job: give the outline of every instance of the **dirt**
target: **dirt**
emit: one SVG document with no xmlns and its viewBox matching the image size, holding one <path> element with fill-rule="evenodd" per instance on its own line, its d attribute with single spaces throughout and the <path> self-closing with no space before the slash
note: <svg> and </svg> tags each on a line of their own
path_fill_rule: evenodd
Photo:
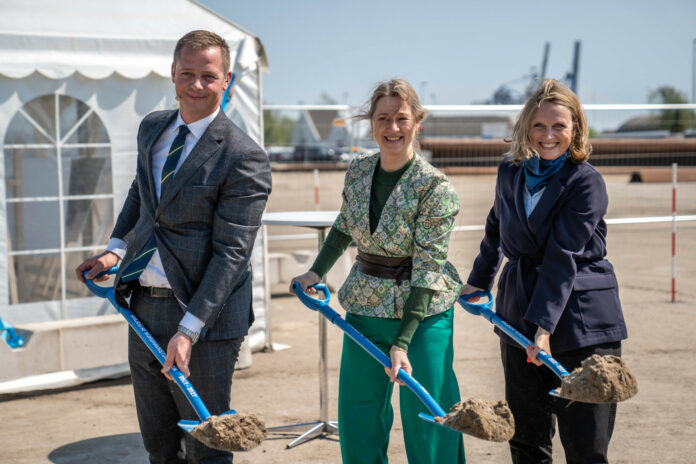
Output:
<svg viewBox="0 0 696 464">
<path fill-rule="evenodd" d="M 195 427 L 191 432 L 192 436 L 209 447 L 225 451 L 247 451 L 256 447 L 265 439 L 267 432 L 264 423 L 253 414 L 236 413 L 219 416 L 212 416 L 207 420 Z"/>
<path fill-rule="evenodd" d="M 444 418 L 439 417 L 434 420 L 442 424 L 472 436 L 485 440 L 499 442 L 510 440 L 514 434 L 514 419 L 506 401 L 500 401 L 496 403 L 479 399 L 468 399 L 453 406 Z"/>
<path fill-rule="evenodd" d="M 591 403 L 614 403 L 627 400 L 635 395 L 638 391 L 637 381 L 622 359 L 616 356 L 608 355 L 604 356 L 594 355 L 582 361 L 581 367 L 577 368 L 563 378 L 561 386 L 556 392 L 564 398 L 576 401 Z"/>
</svg>

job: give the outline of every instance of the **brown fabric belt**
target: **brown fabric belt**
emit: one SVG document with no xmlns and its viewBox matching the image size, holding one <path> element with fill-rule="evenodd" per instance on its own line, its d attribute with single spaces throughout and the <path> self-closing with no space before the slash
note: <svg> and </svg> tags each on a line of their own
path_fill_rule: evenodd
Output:
<svg viewBox="0 0 696 464">
<path fill-rule="evenodd" d="M 410 280 L 412 268 L 412 257 L 388 257 L 368 254 L 358 250 L 358 254 L 356 260 L 358 268 L 362 273 L 375 277 L 395 280 L 397 285 L 401 285 L 401 281 Z"/>
<path fill-rule="evenodd" d="M 153 298 L 169 298 L 174 296 L 173 290 L 169 288 L 159 287 L 152 287 L 138 286 L 144 294 L 149 296 Z"/>
</svg>

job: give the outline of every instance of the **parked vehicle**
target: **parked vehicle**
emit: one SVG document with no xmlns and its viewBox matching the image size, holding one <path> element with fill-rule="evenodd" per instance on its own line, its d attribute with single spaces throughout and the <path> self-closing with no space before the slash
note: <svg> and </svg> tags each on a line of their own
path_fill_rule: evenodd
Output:
<svg viewBox="0 0 696 464">
<path fill-rule="evenodd" d="M 338 158 L 334 149 L 324 147 L 308 146 L 296 146 L 294 153 L 294 161 L 307 161 L 334 162 L 338 160 Z"/>
<path fill-rule="evenodd" d="M 290 146 L 270 146 L 266 148 L 266 150 L 270 161 L 281 162 L 292 162 L 294 158 L 294 147 Z"/>
</svg>

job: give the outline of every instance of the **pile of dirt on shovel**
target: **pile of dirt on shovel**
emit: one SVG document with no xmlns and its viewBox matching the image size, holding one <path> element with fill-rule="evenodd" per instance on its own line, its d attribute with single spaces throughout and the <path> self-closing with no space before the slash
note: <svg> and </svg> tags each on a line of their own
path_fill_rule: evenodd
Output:
<svg viewBox="0 0 696 464">
<path fill-rule="evenodd" d="M 621 358 L 611 355 L 602 356 L 598 355 L 593 355 L 582 361 L 581 366 L 562 379 L 561 387 L 555 391 L 564 398 L 576 401 L 592 403 L 613 403 L 627 400 L 636 394 L 638 390 L 636 379 Z"/>
<path fill-rule="evenodd" d="M 501 442 L 510 440 L 514 434 L 514 419 L 506 401 L 499 401 L 495 403 L 478 399 L 470 399 L 454 404 L 445 417 L 436 417 L 435 421 L 462 432 L 485 440 Z"/>
<path fill-rule="evenodd" d="M 247 451 L 257 446 L 265 439 L 267 432 L 264 423 L 253 414 L 236 413 L 219 416 L 212 416 L 207 420 L 195 427 L 191 432 L 194 438 L 200 441 L 209 447 L 226 451 Z"/>
</svg>

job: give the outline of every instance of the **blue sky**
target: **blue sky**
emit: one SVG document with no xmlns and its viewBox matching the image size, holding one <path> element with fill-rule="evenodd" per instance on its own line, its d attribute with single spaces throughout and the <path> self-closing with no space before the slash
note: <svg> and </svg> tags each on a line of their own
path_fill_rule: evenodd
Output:
<svg viewBox="0 0 696 464">
<path fill-rule="evenodd" d="M 487 99 L 500 84 L 507 83 L 521 91 L 532 67 L 540 68 L 545 41 L 551 43 L 547 76 L 561 78 L 571 69 L 574 40 L 582 41 L 578 93 L 583 103 L 646 103 L 650 91 L 662 85 L 673 86 L 692 99 L 692 70 L 694 42 L 696 38 L 696 1 L 692 0 L 618 0 L 561 2 L 501 1 L 403 1 L 237 0 L 199 0 L 203 4 L 258 36 L 266 48 L 270 63 L 270 74 L 265 74 L 263 82 L 264 102 L 274 104 L 319 103 L 321 94 L 326 93 L 341 104 L 361 105 L 377 82 L 393 77 L 403 77 L 412 83 L 426 104 L 471 104 Z"/>
</svg>

